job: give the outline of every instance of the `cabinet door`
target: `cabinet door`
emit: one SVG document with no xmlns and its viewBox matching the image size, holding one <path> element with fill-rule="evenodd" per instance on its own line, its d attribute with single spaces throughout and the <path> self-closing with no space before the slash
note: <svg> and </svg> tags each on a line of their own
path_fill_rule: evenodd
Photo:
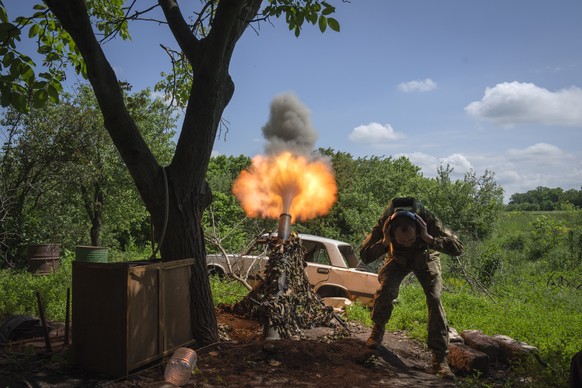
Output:
<svg viewBox="0 0 582 388">
<path fill-rule="evenodd" d="M 131 268 L 128 275 L 128 305 L 127 347 L 128 349 L 127 359 L 128 371 L 132 369 L 156 358 L 161 355 L 161 351 L 159 337 L 159 296 L 158 292 L 159 286 L 159 270 L 156 265 L 136 266 Z"/>
<path fill-rule="evenodd" d="M 75 364 L 83 369 L 105 373 L 114 376 L 119 376 L 127 373 L 126 363 L 127 317 L 126 313 L 127 291 L 127 269 L 123 266 L 104 263 L 89 263 L 73 261 L 72 290 L 72 340 Z"/>
<path fill-rule="evenodd" d="M 191 328 L 190 307 L 190 292 L 189 288 L 191 271 L 191 266 L 194 259 L 187 259 L 174 262 L 165 263 L 161 270 L 161 316 L 160 314 L 163 337 L 162 341 L 163 345 L 163 352 L 167 352 L 192 341 L 193 337 Z"/>
</svg>

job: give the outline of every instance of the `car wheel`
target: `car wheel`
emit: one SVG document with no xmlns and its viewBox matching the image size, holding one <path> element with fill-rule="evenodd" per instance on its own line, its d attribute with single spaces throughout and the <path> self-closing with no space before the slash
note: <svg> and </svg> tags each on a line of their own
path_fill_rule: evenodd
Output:
<svg viewBox="0 0 582 388">
<path fill-rule="evenodd" d="M 335 287 L 326 286 L 322 286 L 317 290 L 317 294 L 322 298 L 330 297 L 334 297 L 349 298 L 347 294 L 343 289 Z"/>
<path fill-rule="evenodd" d="M 220 268 L 214 267 L 208 267 L 208 275 L 211 276 L 217 276 L 221 279 L 225 278 L 224 277 L 224 273 Z"/>
</svg>

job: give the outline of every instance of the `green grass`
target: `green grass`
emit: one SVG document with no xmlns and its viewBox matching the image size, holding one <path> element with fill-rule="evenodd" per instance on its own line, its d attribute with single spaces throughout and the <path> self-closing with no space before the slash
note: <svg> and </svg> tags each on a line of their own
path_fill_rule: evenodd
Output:
<svg viewBox="0 0 582 388">
<path fill-rule="evenodd" d="M 541 368 L 537 362 L 530 362 L 521 366 L 521 375 L 532 376 L 537 383 L 531 386 L 565 386 L 569 370 L 569 361 L 575 353 L 582 349 L 582 311 L 579 307 L 580 301 L 579 290 L 547 290 L 538 288 L 543 284 L 529 285 L 526 282 L 510 286 L 503 292 L 503 296 L 493 300 L 485 295 L 473 292 L 467 287 L 443 294 L 443 303 L 450 326 L 460 332 L 473 329 L 480 330 L 488 335 L 503 334 L 538 348 L 541 358 L 549 364 L 550 368 Z M 418 282 L 402 287 L 391 318 L 387 326 L 388 331 L 403 331 L 408 336 L 426 344 L 428 320 L 424 294 Z M 371 327 L 370 310 L 359 304 L 353 304 L 346 311 L 346 317 Z"/>
<path fill-rule="evenodd" d="M 45 275 L 35 275 L 23 270 L 4 270 L 0 271 L 0 316 L 2 320 L 13 315 L 24 315 L 39 316 L 37 296 L 38 291 L 47 320 L 65 321 L 67 290 L 71 288 L 72 270 L 71 264 L 73 256 L 69 253 L 65 253 L 58 271 Z"/>
<path fill-rule="evenodd" d="M 248 290 L 238 281 L 227 279 L 222 279 L 217 275 L 210 277 L 210 284 L 213 298 L 213 302 L 215 306 L 223 304 L 231 305 L 243 299 L 248 294 Z"/>
<path fill-rule="evenodd" d="M 544 216 L 573 227 L 582 226 L 582 211 L 578 210 L 579 211 L 514 211 L 502 212 L 496 229 L 496 235 L 506 235 L 518 231 L 526 233 L 531 232 L 532 228 L 531 224 L 537 219 Z"/>
</svg>

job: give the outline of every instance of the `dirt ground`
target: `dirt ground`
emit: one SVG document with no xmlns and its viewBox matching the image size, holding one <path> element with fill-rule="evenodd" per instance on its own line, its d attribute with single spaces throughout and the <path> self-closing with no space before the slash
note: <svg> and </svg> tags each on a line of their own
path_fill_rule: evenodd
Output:
<svg viewBox="0 0 582 388">
<path fill-rule="evenodd" d="M 407 338 L 401 332 L 386 333 L 384 340 L 385 349 L 381 352 L 365 348 L 365 342 L 370 329 L 349 323 L 346 329 L 339 325 L 335 328 L 317 328 L 306 330 L 301 339 L 285 340 L 265 340 L 261 324 L 218 310 L 218 318 L 221 342 L 196 349 L 198 357 L 197 367 L 187 386 L 206 387 L 227 386 L 250 387 L 344 386 L 450 387 L 469 384 L 462 377 L 454 381 L 444 380 L 430 374 L 430 353 L 424 345 Z M 91 375 L 70 367 L 66 360 L 69 348 L 63 345 L 63 337 L 56 336 L 52 341 L 52 352 L 47 352 L 42 338 L 10 344 L 0 349 L 0 387 L 173 387 L 164 381 L 165 360 L 146 366 L 126 377 L 113 380 L 107 377 Z M 495 381 L 490 378 L 485 382 L 490 386 L 496 386 Z"/>
</svg>

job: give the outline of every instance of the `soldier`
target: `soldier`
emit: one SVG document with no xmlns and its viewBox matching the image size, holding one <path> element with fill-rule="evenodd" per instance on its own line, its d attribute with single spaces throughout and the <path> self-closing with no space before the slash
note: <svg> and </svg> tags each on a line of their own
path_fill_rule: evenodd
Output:
<svg viewBox="0 0 582 388">
<path fill-rule="evenodd" d="M 378 275 L 380 286 L 375 294 L 371 319 L 374 323 L 371 334 L 367 342 L 367 347 L 376 348 L 381 345 L 385 330 L 385 326 L 390 318 L 393 308 L 393 301 L 397 298 L 400 284 L 409 273 L 413 272 L 422 286 L 426 297 L 428 312 L 428 346 L 432 352 L 432 372 L 442 377 L 454 378 L 446 359 L 449 341 L 447 320 L 441 301 L 442 284 L 439 251 L 455 257 L 463 253 L 463 246 L 456 235 L 418 201 L 413 198 L 394 198 L 386 208 L 382 216 L 362 244 L 360 252 L 360 259 L 367 264 L 386 254 L 386 261 Z"/>
</svg>

